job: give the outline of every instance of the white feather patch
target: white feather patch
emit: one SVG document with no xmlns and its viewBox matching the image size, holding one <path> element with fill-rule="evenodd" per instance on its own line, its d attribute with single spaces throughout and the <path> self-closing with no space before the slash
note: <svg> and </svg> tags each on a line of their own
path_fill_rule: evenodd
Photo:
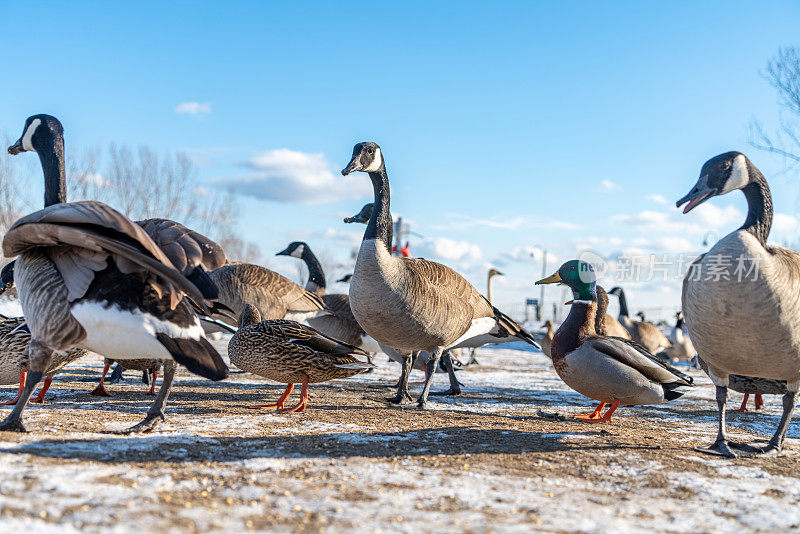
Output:
<svg viewBox="0 0 800 534">
<path fill-rule="evenodd" d="M 304 251 L 304 245 L 298 245 L 290 254 L 290 256 L 297 258 L 301 258 Z"/>
<path fill-rule="evenodd" d="M 363 170 L 366 172 L 375 172 L 379 170 L 382 164 L 382 156 L 380 148 L 376 148 L 373 160 L 368 167 Z"/>
<path fill-rule="evenodd" d="M 750 178 L 745 157 L 740 154 L 733 159 L 732 166 L 731 175 L 725 183 L 721 194 L 725 194 L 731 191 L 744 188 L 750 181 Z"/>
<path fill-rule="evenodd" d="M 32 138 L 36 130 L 41 123 L 41 120 L 37 118 L 32 121 L 24 133 L 22 139 L 22 144 L 23 148 L 27 151 L 36 151 L 32 144 Z"/>
<path fill-rule="evenodd" d="M 195 317 L 195 324 L 190 327 L 183 327 L 144 312 L 123 310 L 116 305 L 106 306 L 94 301 L 83 301 L 71 306 L 71 313 L 84 328 L 87 335 L 86 339 L 81 343 L 81 347 L 113 359 L 137 359 L 141 358 L 170 359 L 170 354 L 154 336 L 158 333 L 163 333 L 174 338 L 198 339 L 204 336 L 199 320 Z"/>
<path fill-rule="evenodd" d="M 498 331 L 497 322 L 494 317 L 481 317 L 483 318 L 473 319 L 469 328 L 454 342 L 447 348 L 460 347 L 465 347 L 480 346 L 487 343 L 484 341 L 478 345 L 473 345 L 473 343 L 480 342 L 485 335 Z"/>
</svg>

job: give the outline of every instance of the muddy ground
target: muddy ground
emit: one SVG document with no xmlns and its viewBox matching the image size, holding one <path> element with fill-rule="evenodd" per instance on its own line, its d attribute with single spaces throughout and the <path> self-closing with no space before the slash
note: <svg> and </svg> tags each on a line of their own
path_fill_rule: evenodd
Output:
<svg viewBox="0 0 800 534">
<path fill-rule="evenodd" d="M 787 531 L 800 528 L 800 424 L 791 424 L 786 452 L 775 458 L 730 460 L 700 454 L 692 447 L 713 442 L 715 413 L 709 381 L 695 371 L 699 386 L 678 401 L 659 406 L 619 409 L 611 424 L 591 425 L 571 420 L 568 415 L 592 411 L 591 401 L 566 388 L 542 354 L 488 348 L 477 353 L 480 364 L 459 372 L 465 394 L 458 397 L 433 398 L 428 411 L 390 407 L 380 400 L 390 391 L 381 387 L 395 378 L 399 367 L 383 362 L 376 372 L 312 387 L 310 408 L 303 414 L 279 415 L 249 406 L 274 401 L 284 387 L 238 371 L 222 383 L 211 383 L 180 370 L 168 407 L 167 421 L 149 435 L 122 436 L 112 433 L 140 421 L 151 400 L 137 372 L 127 372 L 125 384 L 109 386 L 114 398 L 91 397 L 103 362 L 98 356 L 75 362 L 57 376 L 44 406 L 32 406 L 26 416 L 27 434 L 0 433 L 0 523 L 7 532 L 26 530 L 54 532 L 208 531 L 401 532 L 624 532 L 631 531 L 700 532 Z M 730 415 L 732 436 L 749 441 L 764 440 L 778 423 L 779 399 L 767 396 L 767 411 Z M 437 375 L 434 390 L 446 387 L 446 375 Z M 11 398 L 16 388 L 0 389 L 1 397 Z M 737 407 L 741 397 L 733 393 L 731 407 Z"/>
</svg>

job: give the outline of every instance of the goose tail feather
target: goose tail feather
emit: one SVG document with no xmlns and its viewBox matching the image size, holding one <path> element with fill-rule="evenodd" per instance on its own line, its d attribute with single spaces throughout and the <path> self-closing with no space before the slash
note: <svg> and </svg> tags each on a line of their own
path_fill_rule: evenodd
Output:
<svg viewBox="0 0 800 534">
<path fill-rule="evenodd" d="M 157 333 L 156 337 L 171 355 L 176 362 L 187 368 L 190 372 L 214 381 L 224 380 L 228 375 L 228 369 L 222 358 L 213 346 L 203 337 L 196 339 L 171 337 L 163 333 Z"/>
</svg>

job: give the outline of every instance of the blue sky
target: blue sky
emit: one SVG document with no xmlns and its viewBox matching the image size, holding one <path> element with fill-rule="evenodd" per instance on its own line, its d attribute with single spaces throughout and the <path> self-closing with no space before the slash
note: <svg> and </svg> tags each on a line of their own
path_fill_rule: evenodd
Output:
<svg viewBox="0 0 800 534">
<path fill-rule="evenodd" d="M 800 7 L 796 2 L 622 2 L 600 3 L 470 2 L 336 3 L 208 2 L 0 2 L 0 34 L 6 58 L 0 90 L 0 132 L 18 135 L 26 116 L 44 111 L 58 116 L 66 126 L 68 149 L 117 143 L 148 146 L 164 152 L 185 151 L 201 166 L 197 183 L 211 190 L 237 184 L 243 193 L 241 232 L 260 247 L 266 263 L 289 276 L 298 275 L 292 260 L 271 256 L 292 240 L 300 237 L 338 266 L 330 276 L 343 274 L 360 230 L 340 224 L 341 216 L 355 212 L 371 196 L 366 174 L 345 181 L 338 176 L 356 141 L 373 140 L 382 145 L 392 186 L 392 210 L 406 217 L 424 238 L 412 238 L 412 252 L 456 267 L 482 289 L 485 267 L 496 263 L 509 275 L 496 286 L 497 301 L 511 305 L 538 294 L 531 286 L 542 266 L 530 257 L 531 249 L 546 248 L 559 259 L 568 259 L 587 247 L 612 258 L 626 250 L 657 253 L 700 250 L 704 232 L 726 233 L 742 223 L 745 203 L 739 194 L 712 200 L 711 208 L 681 217 L 673 203 L 691 187 L 704 160 L 729 149 L 744 150 L 769 178 L 780 218 L 773 239 L 796 240 L 797 176 L 779 175 L 781 160 L 747 147 L 747 123 L 757 117 L 771 130 L 779 119 L 776 94 L 759 73 L 780 46 L 799 45 Z M 672 283 L 632 284 L 629 300 L 635 308 L 678 307 L 679 285 Z"/>
</svg>

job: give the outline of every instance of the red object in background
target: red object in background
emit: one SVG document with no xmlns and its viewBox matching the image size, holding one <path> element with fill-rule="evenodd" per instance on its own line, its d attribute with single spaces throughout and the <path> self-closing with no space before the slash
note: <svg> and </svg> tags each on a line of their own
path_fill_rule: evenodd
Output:
<svg viewBox="0 0 800 534">
<path fill-rule="evenodd" d="M 409 242 L 405 242 L 407 243 L 402 247 L 401 246 L 400 252 L 403 257 L 411 257 L 409 250 L 408 251 Z M 393 254 L 397 252 L 397 248 L 395 244 L 392 249 Z"/>
</svg>

